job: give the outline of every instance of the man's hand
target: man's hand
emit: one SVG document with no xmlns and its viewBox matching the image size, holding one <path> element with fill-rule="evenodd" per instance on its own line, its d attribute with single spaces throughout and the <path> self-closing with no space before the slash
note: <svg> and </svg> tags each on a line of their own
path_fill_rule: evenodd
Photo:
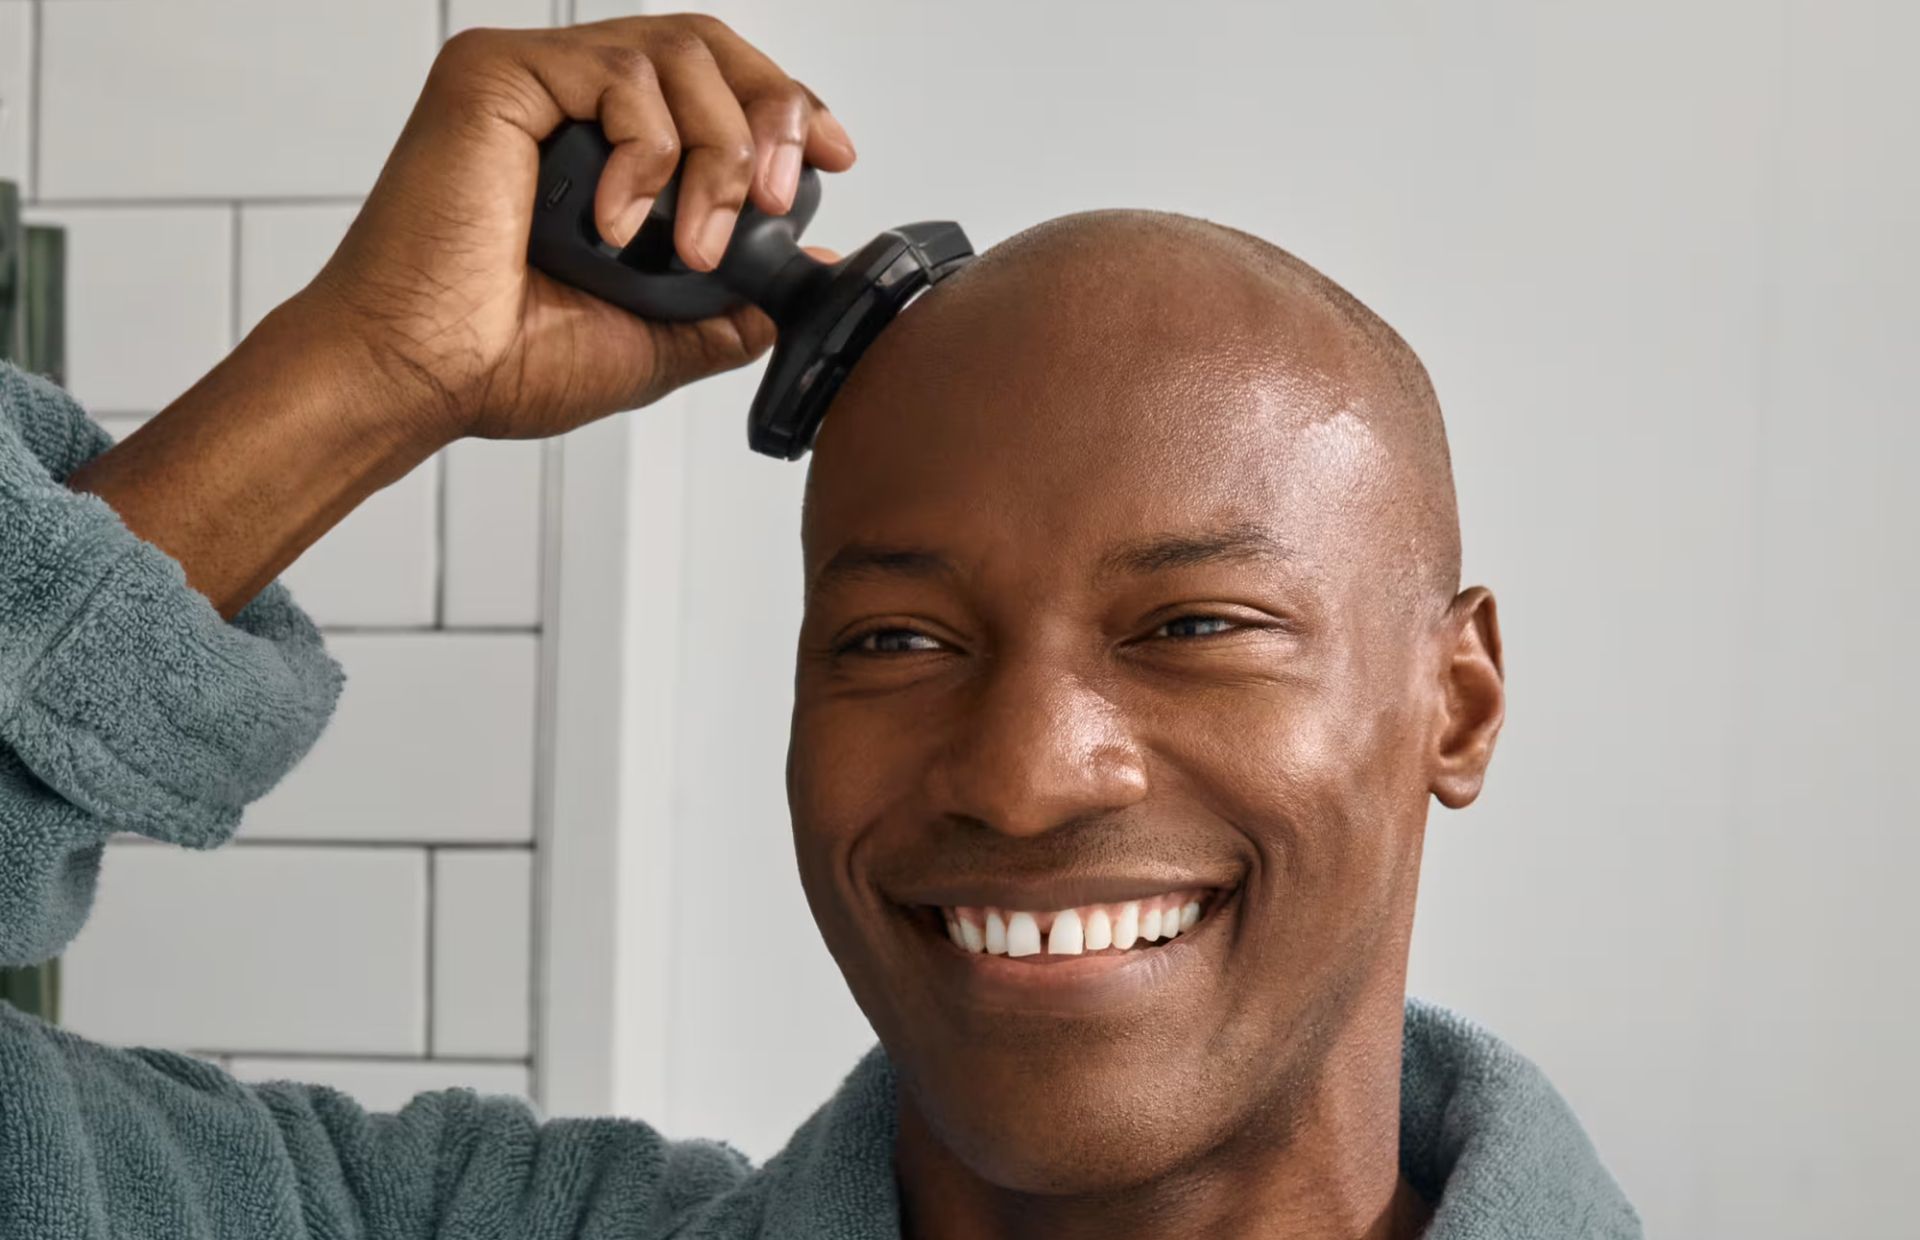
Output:
<svg viewBox="0 0 1920 1240">
<path fill-rule="evenodd" d="M 615 146 L 595 195 L 595 217 L 606 241 L 624 246 L 685 154 L 674 242 L 683 262 L 702 271 L 717 266 L 745 200 L 777 215 L 790 208 L 803 160 L 825 171 L 844 171 L 856 157 L 846 133 L 816 96 L 717 19 L 696 14 L 629 18 L 557 30 L 464 32 L 448 42 L 360 215 L 322 274 L 297 298 L 307 322 L 356 336 L 394 387 L 396 417 L 423 417 L 428 439 L 548 437 L 617 410 L 643 406 L 687 382 L 750 362 L 774 341 L 773 323 L 754 307 L 694 323 L 650 323 L 528 268 L 526 259 L 541 140 L 566 119 L 597 119 Z"/>
<path fill-rule="evenodd" d="M 74 473 L 67 486 L 101 496 L 135 532 L 181 562 L 189 580 L 228 618 L 361 501 L 459 437 L 537 437 L 558 434 L 613 411 L 641 406 L 692 380 L 746 363 L 773 343 L 773 323 L 752 307 L 697 323 L 652 324 L 528 269 L 526 258 L 541 139 L 567 118 L 598 120 L 616 146 L 595 194 L 596 219 L 606 240 L 624 245 L 686 152 L 675 245 L 689 266 L 709 270 L 723 251 L 744 200 L 778 215 L 789 209 L 802 159 L 830 172 L 848 168 L 856 156 L 843 130 L 814 96 L 715 19 L 695 16 L 641 17 L 553 31 L 464 33 L 447 43 L 368 201 L 336 253 L 312 284 L 267 316 L 219 366 L 133 434 Z"/>
</svg>

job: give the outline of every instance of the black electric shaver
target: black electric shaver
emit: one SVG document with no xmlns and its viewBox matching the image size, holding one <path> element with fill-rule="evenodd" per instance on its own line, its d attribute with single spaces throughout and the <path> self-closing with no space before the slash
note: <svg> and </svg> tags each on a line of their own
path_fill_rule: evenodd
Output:
<svg viewBox="0 0 1920 1240">
<path fill-rule="evenodd" d="M 778 326 L 778 340 L 748 414 L 748 440 L 755 452 L 795 460 L 809 450 L 831 399 L 866 348 L 915 296 L 971 260 L 974 251 L 958 223 L 920 222 L 888 230 L 839 263 L 825 264 L 801 250 L 797 241 L 819 205 L 818 172 L 803 167 L 793 205 L 785 216 L 768 216 L 749 203 L 742 211 L 723 259 L 712 273 L 685 267 L 674 251 L 672 235 L 679 174 L 660 192 L 646 220 L 628 245 L 619 249 L 600 239 L 592 205 L 599 176 L 613 148 L 596 122 L 566 122 L 543 143 L 529 253 L 531 264 L 552 277 L 652 320 L 697 320 L 750 302 L 765 310 Z"/>
</svg>

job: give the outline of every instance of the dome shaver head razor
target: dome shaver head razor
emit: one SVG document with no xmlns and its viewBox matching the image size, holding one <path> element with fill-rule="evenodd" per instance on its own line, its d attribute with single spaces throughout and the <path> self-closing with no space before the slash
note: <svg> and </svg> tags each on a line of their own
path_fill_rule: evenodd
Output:
<svg viewBox="0 0 1920 1240">
<path fill-rule="evenodd" d="M 569 121 L 543 142 L 529 252 L 530 263 L 550 276 L 650 320 L 701 320 L 750 302 L 764 310 L 778 326 L 778 340 L 748 414 L 748 440 L 754 451 L 790 460 L 806 454 L 834 395 L 870 343 L 916 296 L 971 260 L 974 251 L 958 223 L 925 221 L 890 229 L 838 263 L 823 263 L 799 248 L 798 239 L 819 206 L 820 178 L 812 167 L 803 167 L 793 205 L 785 215 L 770 216 L 749 203 L 742 209 L 724 257 L 713 272 L 697 272 L 680 261 L 673 247 L 673 223 L 680 178 L 678 172 L 658 196 L 641 228 L 623 249 L 600 239 L 593 208 L 596 186 L 613 146 L 594 122 Z"/>
</svg>

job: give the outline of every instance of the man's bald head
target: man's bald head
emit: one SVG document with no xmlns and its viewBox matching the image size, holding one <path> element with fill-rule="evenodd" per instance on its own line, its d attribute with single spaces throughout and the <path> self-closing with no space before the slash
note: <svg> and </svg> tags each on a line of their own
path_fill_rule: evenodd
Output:
<svg viewBox="0 0 1920 1240">
<path fill-rule="evenodd" d="M 1227 1178 L 1232 1200 L 1274 1191 L 1274 1150 L 1307 1186 L 1339 1177 L 1352 1116 L 1396 1113 L 1401 1006 L 1427 804 L 1473 800 L 1503 710 L 1491 596 L 1458 589 L 1458 536 L 1446 444 L 1432 391 L 1412 351 L 1356 301 L 1294 257 L 1243 233 L 1170 214 L 1101 211 L 1049 222 L 999 245 L 916 302 L 879 337 L 836 399 L 815 446 L 803 523 L 807 594 L 799 641 L 788 787 L 800 871 L 817 924 L 903 1081 L 898 1162 L 910 1212 L 931 1218 L 1018 1208 L 1041 1234 L 1089 1200 Z"/>
<path fill-rule="evenodd" d="M 1310 264 L 1260 237 L 1217 223 L 1175 213 L 1141 210 L 1098 210 L 1064 216 L 1038 224 L 993 247 L 927 295 L 883 337 L 861 368 L 916 364 L 930 352 L 943 353 L 948 363 L 973 367 L 1046 366 L 1049 337 L 1081 354 L 1105 354 L 1109 367 L 1153 369 L 1157 355 L 1190 354 L 1195 343 L 1214 355 L 1220 382 L 1262 384 L 1296 406 L 1275 428 L 1284 433 L 1343 417 L 1365 427 L 1393 467 L 1383 508 L 1370 525 L 1396 598 L 1435 615 L 1459 591 L 1461 539 L 1442 412 L 1425 368 L 1404 338 L 1357 299 Z M 997 317 L 1032 351 L 1024 356 L 968 351 L 967 336 Z M 821 436 L 831 457 L 838 439 L 831 414 Z M 1124 437 L 1135 430 L 1116 417 L 1108 433 Z M 879 415 L 915 418 L 914 410 Z"/>
</svg>

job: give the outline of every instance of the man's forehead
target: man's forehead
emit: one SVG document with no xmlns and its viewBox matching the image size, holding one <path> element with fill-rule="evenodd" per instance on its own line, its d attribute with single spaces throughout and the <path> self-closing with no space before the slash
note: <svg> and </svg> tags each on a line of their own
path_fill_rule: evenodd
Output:
<svg viewBox="0 0 1920 1240">
<path fill-rule="evenodd" d="M 1048 223 L 995 248 L 914 303 L 871 347 L 829 411 L 810 462 L 802 542 L 810 581 L 839 555 L 843 565 L 904 553 L 1019 563 L 1036 583 L 1051 569 L 1083 576 L 1116 547 L 1258 527 L 1297 564 L 1419 582 L 1430 595 L 1450 597 L 1458 574 L 1458 534 L 1443 427 L 1424 369 L 1393 330 L 1321 274 L 1258 239 L 1179 216 L 1104 211 Z"/>
<path fill-rule="evenodd" d="M 939 529 L 956 538 L 1022 531 L 1022 543 L 1041 536 L 1074 542 L 1085 557 L 1144 540 L 1261 527 L 1277 542 L 1291 541 L 1283 531 L 1334 492 L 1351 495 L 1376 449 L 1364 419 L 1347 404 L 1341 379 L 1281 341 L 1252 339 L 1243 331 L 1177 333 L 1158 323 L 1128 341 L 1125 317 L 1093 319 L 1084 333 L 1071 330 L 1072 319 L 1022 310 L 1026 323 L 994 323 L 958 315 L 907 323 L 859 384 L 850 384 L 828 419 L 810 469 L 805 525 L 810 571 L 849 542 L 899 545 L 906 530 Z"/>
</svg>

